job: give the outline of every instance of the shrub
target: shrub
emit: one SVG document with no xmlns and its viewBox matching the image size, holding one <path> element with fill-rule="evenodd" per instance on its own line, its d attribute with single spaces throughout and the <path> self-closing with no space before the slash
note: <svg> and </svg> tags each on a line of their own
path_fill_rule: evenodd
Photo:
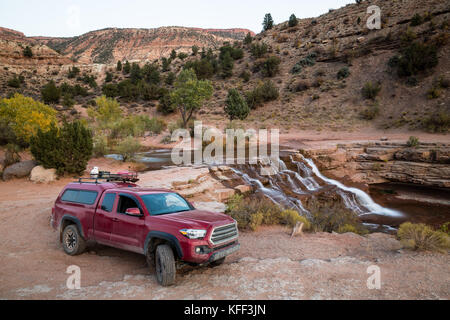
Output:
<svg viewBox="0 0 450 320">
<path fill-rule="evenodd" d="M 187 58 L 188 56 L 188 54 L 183 52 L 181 52 L 178 54 L 178 58 L 181 60 L 183 60 Z"/>
<path fill-rule="evenodd" d="M 24 82 L 24 78 L 23 76 L 19 76 L 15 75 L 14 77 L 8 80 L 7 84 L 9 87 L 16 88 L 20 88 L 21 86 Z"/>
<path fill-rule="evenodd" d="M 305 67 L 310 66 L 314 66 L 316 62 L 315 58 L 316 60 L 317 54 L 315 53 L 310 53 L 309 55 L 301 60 L 296 64 L 294 66 L 291 72 L 294 74 L 296 74 L 300 73 L 303 69 Z"/>
<path fill-rule="evenodd" d="M 176 80 L 176 74 L 173 72 L 169 72 L 166 77 L 165 79 L 165 83 L 170 86 L 172 86 L 173 85 L 175 80 Z"/>
<path fill-rule="evenodd" d="M 262 225 L 285 225 L 293 227 L 299 222 L 304 223 L 304 231 L 310 230 L 311 224 L 309 220 L 302 216 L 297 211 L 291 210 L 285 210 L 277 205 L 267 198 L 245 198 L 241 195 L 234 195 L 227 203 L 227 209 L 226 213 L 233 217 L 238 223 L 238 228 L 243 229 L 255 230 Z"/>
<path fill-rule="evenodd" d="M 351 210 L 347 208 L 343 202 L 341 202 L 334 198 L 323 198 L 323 200 L 319 194 L 319 196 L 310 198 L 306 203 L 307 206 L 311 214 L 311 229 L 316 232 L 336 232 L 344 230 L 345 227 L 348 231 L 349 226 L 356 228 L 358 234 L 366 234 L 367 230 L 361 223 L 357 215 Z"/>
<path fill-rule="evenodd" d="M 80 69 L 75 66 L 71 67 L 73 68 L 69 68 L 68 77 L 70 79 L 75 78 L 79 75 L 80 71 Z"/>
<path fill-rule="evenodd" d="M 96 157 L 102 157 L 107 154 L 108 154 L 110 150 L 108 144 L 108 140 L 106 135 L 95 135 L 93 139 L 93 155 Z"/>
<path fill-rule="evenodd" d="M 437 49 L 434 45 L 430 45 L 423 43 L 418 42 L 414 42 L 409 46 L 401 51 L 401 56 L 395 61 L 391 61 L 391 64 L 397 67 L 397 72 L 400 77 L 408 77 L 417 74 L 426 70 L 434 67 L 438 64 Z"/>
<path fill-rule="evenodd" d="M 107 125 L 118 120 L 122 118 L 122 111 L 120 108 L 119 104 L 115 99 L 109 98 L 105 96 L 101 96 L 95 100 L 97 108 L 95 109 L 91 107 L 88 110 L 88 115 L 93 119 L 99 122 L 100 125 Z"/>
<path fill-rule="evenodd" d="M 381 90 L 381 85 L 382 84 L 371 82 L 370 81 L 366 83 L 362 89 L 362 94 L 365 99 L 369 99 L 374 100 Z"/>
<path fill-rule="evenodd" d="M 244 80 L 244 82 L 248 82 L 250 80 L 251 76 L 250 72 L 244 70 L 244 71 L 238 76 Z"/>
<path fill-rule="evenodd" d="M 379 114 L 380 110 L 378 104 L 376 103 L 374 104 L 369 106 L 364 109 L 360 114 L 361 118 L 365 120 L 372 120 L 376 118 Z"/>
<path fill-rule="evenodd" d="M 309 89 L 310 85 L 307 81 L 301 80 L 295 84 L 294 85 L 291 89 L 292 92 L 300 92 L 305 91 Z"/>
<path fill-rule="evenodd" d="M 272 101 L 278 99 L 279 95 L 279 91 L 272 81 L 269 80 L 259 84 L 259 85 L 251 91 L 246 92 L 246 99 L 247 105 L 251 108 L 249 109 L 254 109 L 259 106 L 266 102 Z"/>
<path fill-rule="evenodd" d="M 441 231 L 435 231 L 430 227 L 424 224 L 415 224 L 408 222 L 401 225 L 397 233 L 397 237 L 405 247 L 415 250 L 423 250 L 440 251 L 444 251 L 450 247 L 450 241 L 449 236 L 445 233 Z"/>
<path fill-rule="evenodd" d="M 92 133 L 80 121 L 69 123 L 65 122 L 60 130 L 54 125 L 46 132 L 39 130 L 36 136 L 31 138 L 31 152 L 37 161 L 46 168 L 53 168 L 57 169 L 58 174 L 61 175 L 65 173 L 81 175 L 86 168 L 88 161 L 92 155 L 93 147 Z"/>
<path fill-rule="evenodd" d="M 350 74 L 349 68 L 348 67 L 344 67 L 338 71 L 337 75 L 337 79 L 340 80 L 347 78 Z"/>
<path fill-rule="evenodd" d="M 14 137 L 25 144 L 29 143 L 31 137 L 37 133 L 39 129 L 45 132 L 50 129 L 51 125 L 57 123 L 56 115 L 56 111 L 52 108 L 42 103 L 16 93 L 12 98 L 0 100 L 0 119 L 2 119 L 4 124 L 14 132 Z"/>
<path fill-rule="evenodd" d="M 250 32 L 249 31 L 244 39 L 244 41 L 243 41 L 245 45 L 248 45 L 252 43 L 253 39 L 253 37 L 252 37 Z"/>
<path fill-rule="evenodd" d="M 174 106 L 171 101 L 170 93 L 166 93 L 168 94 L 164 94 L 159 100 L 159 103 L 157 109 L 157 111 L 163 114 L 163 115 L 167 115 L 172 113 L 176 110 Z"/>
<path fill-rule="evenodd" d="M 311 223 L 308 219 L 303 216 L 300 215 L 297 211 L 293 210 L 285 210 L 281 212 L 281 217 L 280 221 L 282 225 L 283 224 L 293 227 L 299 222 L 304 224 L 303 229 L 305 231 L 307 231 L 311 229 Z"/>
<path fill-rule="evenodd" d="M 424 21 L 421 15 L 417 13 L 412 17 L 410 24 L 412 26 L 417 26 L 423 23 Z"/>
<path fill-rule="evenodd" d="M 448 111 L 440 110 L 435 112 L 430 116 L 428 117 L 423 120 L 423 125 L 426 130 L 430 132 L 437 133 L 444 133 L 448 131 L 450 127 L 450 114 Z"/>
<path fill-rule="evenodd" d="M 262 65 L 262 72 L 264 76 L 268 77 L 272 77 L 276 75 L 279 71 L 279 66 L 281 62 L 280 58 L 276 56 L 271 56 L 265 60 Z"/>
<path fill-rule="evenodd" d="M 31 58 L 33 57 L 33 53 L 31 48 L 28 46 L 26 46 L 23 51 L 23 53 L 24 57 Z"/>
<path fill-rule="evenodd" d="M 56 86 L 53 80 L 46 85 L 42 88 L 41 93 L 42 98 L 45 104 L 53 104 L 59 103 L 59 102 L 61 95 L 60 89 L 56 87 Z"/>
<path fill-rule="evenodd" d="M 255 58 L 260 58 L 266 54 L 268 50 L 268 45 L 263 42 L 261 43 L 256 43 L 252 44 L 251 49 L 252 56 Z"/>
<path fill-rule="evenodd" d="M 130 161 L 134 157 L 136 153 L 140 151 L 141 147 L 141 146 L 138 140 L 137 140 L 131 136 L 129 136 L 118 144 L 115 149 L 116 152 L 122 156 L 124 162 Z"/>
<path fill-rule="evenodd" d="M 73 106 L 75 103 L 75 101 L 73 100 L 71 95 L 70 94 L 66 94 L 63 96 L 63 100 L 62 105 L 65 107 L 69 108 L 73 107 Z"/>
<path fill-rule="evenodd" d="M 346 224 L 344 225 L 339 227 L 337 231 L 337 232 L 342 234 L 347 233 L 353 233 L 358 234 L 358 230 L 357 229 L 354 225 Z"/>
<path fill-rule="evenodd" d="M 418 138 L 414 136 L 411 136 L 407 142 L 407 146 L 411 148 L 415 148 L 419 146 L 420 143 Z"/>
</svg>

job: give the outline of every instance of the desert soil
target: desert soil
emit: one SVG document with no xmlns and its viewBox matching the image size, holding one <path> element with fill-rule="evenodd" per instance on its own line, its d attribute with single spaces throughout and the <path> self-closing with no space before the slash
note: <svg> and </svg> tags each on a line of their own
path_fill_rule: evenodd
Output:
<svg viewBox="0 0 450 320">
<path fill-rule="evenodd" d="M 263 228 L 253 233 L 241 233 L 242 248 L 240 252 L 228 258 L 225 264 L 216 268 L 186 268 L 179 271 L 176 286 L 165 288 L 158 285 L 153 271 L 148 267 L 143 256 L 97 245 L 91 246 L 86 254 L 75 257 L 65 255 L 58 241 L 58 234 L 50 226 L 51 207 L 59 192 L 71 179 L 66 178 L 49 185 L 36 185 L 24 179 L 0 183 L 0 299 L 450 299 L 450 259 L 448 255 L 435 253 L 419 253 L 401 249 L 401 245 L 391 236 L 383 234 L 375 234 L 365 237 L 349 234 L 342 235 L 319 233 L 290 238 L 289 230 L 282 227 Z M 81 290 L 67 290 L 66 283 L 69 276 L 65 271 L 72 265 L 80 266 L 81 270 Z M 381 271 L 381 290 L 367 288 L 368 267 L 374 265 L 379 266 Z"/>
</svg>

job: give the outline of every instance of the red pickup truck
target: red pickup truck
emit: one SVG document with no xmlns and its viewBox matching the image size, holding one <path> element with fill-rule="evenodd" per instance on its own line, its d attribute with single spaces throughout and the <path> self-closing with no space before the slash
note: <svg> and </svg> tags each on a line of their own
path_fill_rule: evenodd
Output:
<svg viewBox="0 0 450 320">
<path fill-rule="evenodd" d="M 163 286 L 172 285 L 175 281 L 177 267 L 186 263 L 192 265 L 208 265 L 216 266 L 222 264 L 227 256 L 239 250 L 237 222 L 228 215 L 197 210 L 180 195 L 170 190 L 141 188 L 135 184 L 124 181 L 101 182 L 97 180 L 81 181 L 68 184 L 59 195 L 52 210 L 51 224 L 59 233 L 64 251 L 69 255 L 78 255 L 85 251 L 87 241 L 93 241 L 97 243 L 146 255 L 148 263 L 155 265 L 157 280 Z"/>
</svg>

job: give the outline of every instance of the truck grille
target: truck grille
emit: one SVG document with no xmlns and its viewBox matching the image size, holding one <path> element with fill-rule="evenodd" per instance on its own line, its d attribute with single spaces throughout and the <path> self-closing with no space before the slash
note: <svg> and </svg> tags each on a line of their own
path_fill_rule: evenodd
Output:
<svg viewBox="0 0 450 320">
<path fill-rule="evenodd" d="M 217 245 L 225 243 L 234 240 L 238 237 L 238 231 L 236 223 L 226 225 L 215 228 L 212 233 L 211 236 L 210 241 L 211 239 L 212 244 Z"/>
</svg>

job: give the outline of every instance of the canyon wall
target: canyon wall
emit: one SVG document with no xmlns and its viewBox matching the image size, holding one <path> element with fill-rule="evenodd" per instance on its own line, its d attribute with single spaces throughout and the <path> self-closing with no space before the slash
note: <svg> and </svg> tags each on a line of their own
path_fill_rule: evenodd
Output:
<svg viewBox="0 0 450 320">
<path fill-rule="evenodd" d="M 450 188 L 450 145 L 441 143 L 421 143 L 415 147 L 409 147 L 405 144 L 392 142 L 378 142 L 374 143 L 356 143 L 340 145 L 330 149 L 308 150 L 301 150 L 304 155 L 313 159 L 321 171 L 328 177 L 356 184 L 362 183 L 367 184 L 394 182 L 406 183 L 431 187 Z"/>
</svg>

